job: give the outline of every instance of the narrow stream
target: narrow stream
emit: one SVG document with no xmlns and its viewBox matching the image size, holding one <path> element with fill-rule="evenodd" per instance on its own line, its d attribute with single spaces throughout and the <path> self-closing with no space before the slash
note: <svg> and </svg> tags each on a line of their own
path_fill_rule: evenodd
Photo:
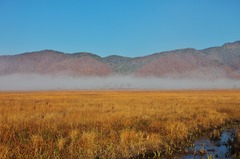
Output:
<svg viewBox="0 0 240 159">
<path fill-rule="evenodd" d="M 236 129 L 228 129 L 224 131 L 223 131 L 221 135 L 219 140 L 212 140 L 207 137 L 203 137 L 194 142 L 193 146 L 188 148 L 185 151 L 187 152 L 184 154 L 177 154 L 174 156 L 178 156 L 177 159 L 203 159 L 201 158 L 207 159 L 208 157 L 212 159 L 231 159 L 233 154 L 233 149 L 232 144 L 235 138 Z"/>
</svg>

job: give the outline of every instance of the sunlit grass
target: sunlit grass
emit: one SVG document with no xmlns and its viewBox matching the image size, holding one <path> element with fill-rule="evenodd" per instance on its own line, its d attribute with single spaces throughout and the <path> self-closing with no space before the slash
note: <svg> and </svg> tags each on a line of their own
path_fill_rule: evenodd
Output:
<svg viewBox="0 0 240 159">
<path fill-rule="evenodd" d="M 240 91 L 236 90 L 223 90 L 221 91 L 115 91 L 88 91 L 76 92 L 72 91 L 60 92 L 4 92 L 0 93 L 0 158 L 92 158 L 96 157 L 105 158 L 127 158 L 131 156 L 145 155 L 151 151 L 157 156 L 170 154 L 191 141 L 194 136 L 206 130 L 218 128 L 227 122 L 235 121 L 240 119 Z"/>
</svg>

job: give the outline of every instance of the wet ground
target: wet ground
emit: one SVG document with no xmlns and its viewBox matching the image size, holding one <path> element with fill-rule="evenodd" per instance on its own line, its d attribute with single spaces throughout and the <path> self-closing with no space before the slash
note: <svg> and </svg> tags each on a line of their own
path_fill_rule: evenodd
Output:
<svg viewBox="0 0 240 159">
<path fill-rule="evenodd" d="M 224 131 L 223 131 L 220 137 L 220 139 L 216 140 L 211 140 L 210 138 L 206 137 L 199 138 L 197 141 L 195 141 L 193 145 L 185 150 L 185 154 L 177 154 L 175 155 L 177 159 L 202 159 L 202 158 L 206 159 L 210 158 L 211 159 L 231 159 L 233 154 L 233 144 L 235 137 L 236 130 L 234 129 L 228 129 Z"/>
</svg>

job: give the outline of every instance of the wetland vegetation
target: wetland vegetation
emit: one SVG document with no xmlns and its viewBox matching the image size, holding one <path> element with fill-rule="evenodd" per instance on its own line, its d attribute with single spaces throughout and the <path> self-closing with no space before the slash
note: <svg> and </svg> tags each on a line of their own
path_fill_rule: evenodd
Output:
<svg viewBox="0 0 240 159">
<path fill-rule="evenodd" d="M 189 149 L 199 137 L 210 132 L 211 139 L 217 140 L 221 139 L 221 134 L 228 128 L 239 125 L 240 113 L 240 90 L 209 90 L 195 91 L 190 91 L 65 91 L 33 92 L 0 92 L 0 158 L 125 158 L 138 157 L 143 158 L 151 155 L 156 158 L 172 158 L 178 154 L 189 153 Z M 240 135 L 238 128 L 235 128 L 235 138 L 232 144 L 234 150 L 232 155 L 239 156 Z"/>
</svg>

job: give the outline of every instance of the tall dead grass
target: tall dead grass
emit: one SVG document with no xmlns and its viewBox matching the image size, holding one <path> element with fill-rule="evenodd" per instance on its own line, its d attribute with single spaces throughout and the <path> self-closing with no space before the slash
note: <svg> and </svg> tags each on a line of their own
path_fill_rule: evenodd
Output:
<svg viewBox="0 0 240 159">
<path fill-rule="evenodd" d="M 153 152 L 158 155 L 166 154 L 170 155 L 173 151 L 189 142 L 194 135 L 210 129 L 215 129 L 227 122 L 235 121 L 240 119 L 240 91 L 236 90 L 223 90 L 219 91 L 118 91 L 93 91 L 79 92 L 75 91 L 57 92 L 4 92 L 0 93 L 0 158 L 93 158 L 97 157 L 102 158 L 128 158 L 132 156 L 144 155 L 150 152 Z"/>
</svg>

